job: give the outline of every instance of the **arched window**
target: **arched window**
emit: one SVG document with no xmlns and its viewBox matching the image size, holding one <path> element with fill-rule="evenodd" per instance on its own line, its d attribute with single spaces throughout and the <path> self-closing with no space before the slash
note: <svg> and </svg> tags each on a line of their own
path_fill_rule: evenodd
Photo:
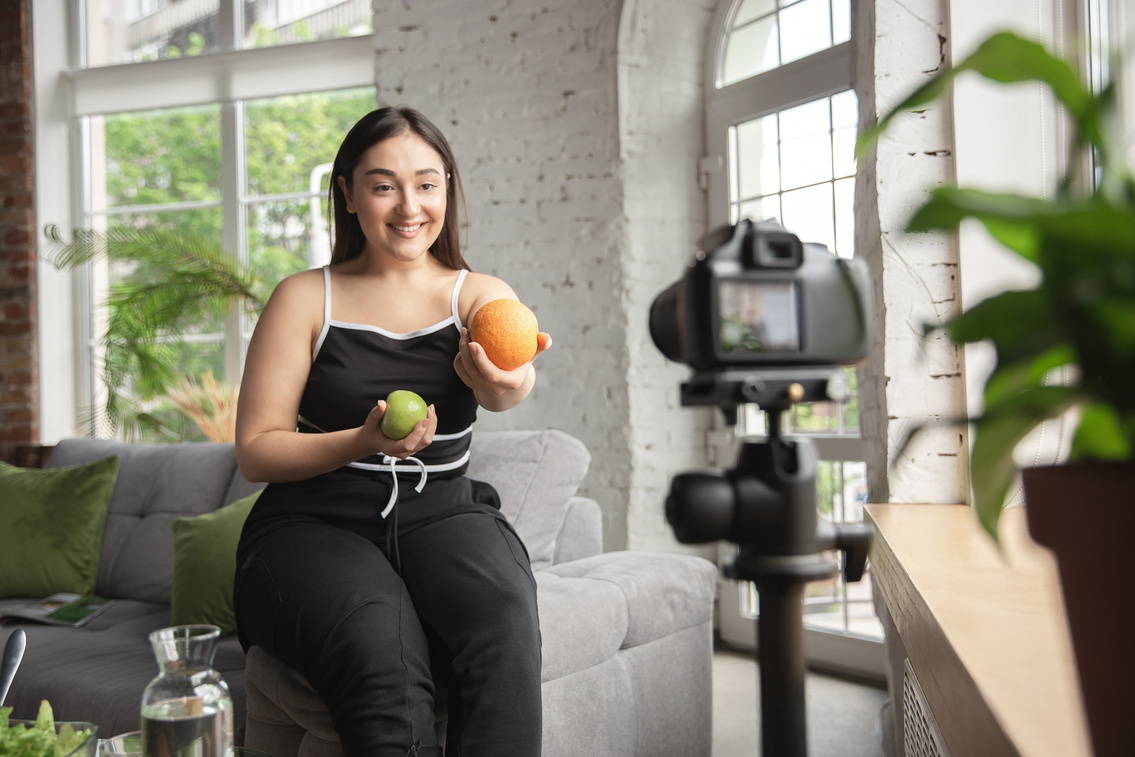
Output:
<svg viewBox="0 0 1135 757">
<path fill-rule="evenodd" d="M 853 151 L 857 120 L 857 103 L 851 80 L 849 0 L 734 0 L 720 16 L 721 36 L 707 68 L 707 140 L 711 155 L 704 165 L 709 175 L 710 216 L 713 223 L 734 223 L 743 216 L 758 220 L 774 218 L 806 241 L 822 243 L 845 257 L 852 256 L 852 194 L 855 167 Z"/>
<path fill-rule="evenodd" d="M 853 195 L 855 171 L 854 145 L 858 120 L 858 100 L 852 88 L 851 0 L 730 0 L 719 6 L 716 23 L 719 35 L 706 66 L 708 156 L 702 162 L 712 225 L 774 219 L 806 242 L 821 243 L 843 258 L 854 255 Z M 822 460 L 816 475 L 821 516 L 835 522 L 860 522 L 867 491 L 866 467 L 859 430 L 857 398 L 847 402 L 798 404 L 786 417 L 785 429 L 794 435 L 807 434 L 814 440 Z M 855 585 L 838 578 L 808 585 L 804 620 L 810 636 L 823 635 L 821 644 L 810 644 L 811 651 L 842 667 L 859 668 L 866 657 L 865 672 L 881 675 L 881 628 L 873 610 L 869 576 Z M 737 644 L 751 644 L 757 605 L 755 591 L 746 585 L 739 592 L 736 612 L 728 612 L 726 595 L 722 596 L 721 635 Z M 752 405 L 740 417 L 741 433 L 763 434 L 764 415 Z M 847 371 L 854 389 L 854 370 Z"/>
</svg>

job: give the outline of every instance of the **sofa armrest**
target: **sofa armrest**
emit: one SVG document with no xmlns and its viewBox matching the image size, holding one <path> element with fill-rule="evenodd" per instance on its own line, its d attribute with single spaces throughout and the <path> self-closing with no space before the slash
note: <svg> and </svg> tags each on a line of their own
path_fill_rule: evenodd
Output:
<svg viewBox="0 0 1135 757">
<path fill-rule="evenodd" d="M 556 544 L 552 564 L 558 564 L 602 553 L 602 514 L 598 503 L 593 499 L 575 496 L 569 501 L 564 519 L 556 536 Z"/>
</svg>

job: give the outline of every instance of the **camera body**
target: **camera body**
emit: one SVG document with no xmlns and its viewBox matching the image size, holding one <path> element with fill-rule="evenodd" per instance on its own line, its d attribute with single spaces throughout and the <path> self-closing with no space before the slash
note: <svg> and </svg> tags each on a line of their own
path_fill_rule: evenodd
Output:
<svg viewBox="0 0 1135 757">
<path fill-rule="evenodd" d="M 733 226 L 721 227 L 703 236 L 684 276 L 656 297 L 650 312 L 650 335 L 665 357 L 690 365 L 698 373 L 734 368 L 773 368 L 851 365 L 865 358 L 869 347 L 870 278 L 862 261 L 841 259 L 820 244 L 805 243 L 773 221 L 754 223 L 746 219 Z"/>
<path fill-rule="evenodd" d="M 718 406 L 733 424 L 740 404 L 754 403 L 767 412 L 770 436 L 766 443 L 746 442 L 733 471 L 681 474 L 675 478 L 667 502 L 667 518 L 680 542 L 697 544 L 727 538 L 765 556 L 810 553 L 829 538 L 817 533 L 815 498 L 815 455 L 809 439 L 788 440 L 780 437 L 781 413 L 796 402 L 846 399 L 849 390 L 841 367 L 865 359 L 870 345 L 871 286 L 868 271 L 862 261 L 841 259 L 821 244 L 807 244 L 775 222 L 744 221 L 705 234 L 684 275 L 655 298 L 650 311 L 650 332 L 660 351 L 670 359 L 688 364 L 695 372 L 681 387 L 681 404 Z"/>
</svg>

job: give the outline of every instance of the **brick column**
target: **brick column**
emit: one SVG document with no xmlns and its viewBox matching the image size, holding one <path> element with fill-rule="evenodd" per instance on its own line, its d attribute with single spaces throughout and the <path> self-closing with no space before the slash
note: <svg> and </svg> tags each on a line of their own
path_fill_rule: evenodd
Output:
<svg viewBox="0 0 1135 757">
<path fill-rule="evenodd" d="M 30 53 L 30 0 L 0 0 L 0 460 L 15 461 L 17 446 L 38 441 L 38 376 L 36 268 L 34 198 L 31 58 Z"/>
</svg>

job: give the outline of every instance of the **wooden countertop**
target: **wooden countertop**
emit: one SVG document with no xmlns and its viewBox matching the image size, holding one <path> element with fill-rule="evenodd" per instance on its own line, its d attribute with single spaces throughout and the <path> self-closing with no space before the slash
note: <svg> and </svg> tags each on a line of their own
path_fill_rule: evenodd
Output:
<svg viewBox="0 0 1135 757">
<path fill-rule="evenodd" d="M 1055 562 L 1048 550 L 1031 541 L 1022 508 L 1010 508 L 1002 517 L 1000 534 L 1002 553 L 979 526 L 970 507 L 962 505 L 901 505 L 868 505 L 866 510 L 875 535 L 870 552 L 874 584 L 887 604 L 918 679 L 953 757 L 1019 755 L 1023 757 L 1090 757 L 1091 751 Z"/>
</svg>

